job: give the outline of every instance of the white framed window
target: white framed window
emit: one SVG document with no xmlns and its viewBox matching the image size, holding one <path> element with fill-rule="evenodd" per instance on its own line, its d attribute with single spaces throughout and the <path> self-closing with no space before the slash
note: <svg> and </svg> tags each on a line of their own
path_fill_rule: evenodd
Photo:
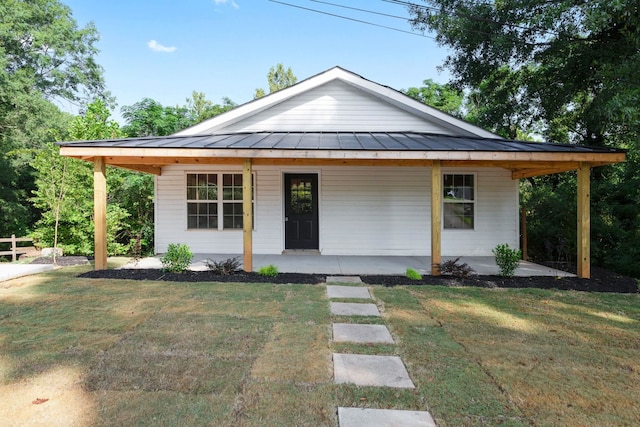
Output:
<svg viewBox="0 0 640 427">
<path fill-rule="evenodd" d="M 187 225 L 187 229 L 210 229 L 219 230 L 243 228 L 242 196 L 243 177 L 242 173 L 186 173 Z M 252 173 L 252 209 L 255 214 L 255 175 Z"/>
<path fill-rule="evenodd" d="M 475 223 L 475 192 L 476 176 L 473 174 L 443 174 L 443 225 L 444 229 L 474 229 Z"/>
</svg>

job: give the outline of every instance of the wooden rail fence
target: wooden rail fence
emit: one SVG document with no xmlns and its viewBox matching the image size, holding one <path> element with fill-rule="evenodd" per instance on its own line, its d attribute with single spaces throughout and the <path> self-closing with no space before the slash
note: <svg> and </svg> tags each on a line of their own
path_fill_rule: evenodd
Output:
<svg viewBox="0 0 640 427">
<path fill-rule="evenodd" d="M 18 247 L 16 242 L 29 242 L 33 243 L 32 238 L 16 238 L 14 234 L 9 238 L 0 238 L 0 243 L 11 243 L 11 250 L 7 251 L 0 251 L 0 255 L 12 255 L 12 261 L 17 261 L 17 255 L 34 251 L 37 249 L 33 246 Z"/>
</svg>

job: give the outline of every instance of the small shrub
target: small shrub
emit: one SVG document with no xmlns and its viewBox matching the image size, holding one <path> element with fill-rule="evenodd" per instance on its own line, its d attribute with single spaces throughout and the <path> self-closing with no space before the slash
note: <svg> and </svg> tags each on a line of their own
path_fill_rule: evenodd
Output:
<svg viewBox="0 0 640 427">
<path fill-rule="evenodd" d="M 492 251 L 495 256 L 496 262 L 499 268 L 499 275 L 507 277 L 512 277 L 516 269 L 520 262 L 522 255 L 521 251 L 516 249 L 510 248 L 508 244 L 498 244 Z"/>
<path fill-rule="evenodd" d="M 406 271 L 406 277 L 411 280 L 422 280 L 422 275 L 415 270 L 411 268 L 407 268 Z"/>
<path fill-rule="evenodd" d="M 260 267 L 257 273 L 262 276 L 269 277 L 276 277 L 279 273 L 278 267 L 274 265 L 268 265 L 266 266 Z"/>
<path fill-rule="evenodd" d="M 240 264 L 239 257 L 235 257 L 233 258 L 229 258 L 223 261 L 214 261 L 210 259 L 207 259 L 207 265 L 210 270 L 215 274 L 224 275 L 231 275 L 239 270 Z"/>
<path fill-rule="evenodd" d="M 460 257 L 453 260 L 446 261 L 438 266 L 439 270 L 441 274 L 451 275 L 457 277 L 463 278 L 467 278 L 471 276 L 476 271 L 466 263 L 459 264 Z"/>
<path fill-rule="evenodd" d="M 193 255 L 189 247 L 185 244 L 169 244 L 166 253 L 161 259 L 164 271 L 175 273 L 180 273 L 186 271 L 190 264 L 193 257 Z"/>
</svg>

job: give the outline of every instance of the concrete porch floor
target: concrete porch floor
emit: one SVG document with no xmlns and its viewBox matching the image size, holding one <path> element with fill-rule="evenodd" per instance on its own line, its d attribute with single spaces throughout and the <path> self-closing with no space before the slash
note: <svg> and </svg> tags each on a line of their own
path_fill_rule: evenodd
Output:
<svg viewBox="0 0 640 427">
<path fill-rule="evenodd" d="M 418 256 L 349 256 L 293 254 L 284 254 L 280 255 L 253 255 L 254 272 L 261 267 L 272 264 L 278 267 L 279 271 L 283 273 L 303 273 L 337 275 L 404 275 L 408 266 L 423 274 L 430 274 L 431 258 Z M 574 275 L 569 273 L 526 261 L 522 261 L 515 273 L 516 276 L 544 276 L 565 277 Z M 474 269 L 478 275 L 498 275 L 498 268 L 493 257 L 461 257 L 459 263 L 466 263 Z M 219 261 L 238 256 L 241 261 L 243 256 L 235 254 L 195 254 L 190 269 L 195 270 L 207 270 L 206 259 Z M 159 256 L 140 259 L 137 263 L 128 264 L 121 268 L 163 268 Z M 443 261 L 454 259 L 457 257 L 443 257 Z"/>
</svg>

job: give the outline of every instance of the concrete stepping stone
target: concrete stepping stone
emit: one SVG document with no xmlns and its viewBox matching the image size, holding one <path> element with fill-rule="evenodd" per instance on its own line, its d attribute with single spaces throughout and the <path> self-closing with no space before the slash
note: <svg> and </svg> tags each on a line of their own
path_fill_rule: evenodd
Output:
<svg viewBox="0 0 640 427">
<path fill-rule="evenodd" d="M 331 314 L 337 315 L 354 316 L 372 316 L 381 317 L 380 313 L 376 305 L 371 303 L 349 303 L 331 302 L 330 305 Z"/>
<path fill-rule="evenodd" d="M 345 323 L 333 323 L 333 340 L 336 342 L 374 343 L 386 343 L 393 344 L 394 342 L 392 337 L 387 327 L 383 325 L 348 324 Z"/>
<path fill-rule="evenodd" d="M 358 276 L 327 276 L 326 279 L 326 283 L 363 283 L 360 277 Z"/>
<path fill-rule="evenodd" d="M 361 386 L 384 386 L 398 388 L 415 388 L 400 357 L 394 356 L 379 356 L 365 355 L 343 354 L 333 353 L 334 371 L 334 380 L 336 384 L 351 383 Z"/>
<path fill-rule="evenodd" d="M 339 427 L 359 427 L 363 426 L 372 427 L 394 427 L 398 426 L 407 427 L 437 427 L 431 415 L 426 411 L 389 410 L 384 409 L 346 408 L 340 407 L 338 409 Z"/>
<path fill-rule="evenodd" d="M 328 298 L 352 298 L 371 299 L 368 288 L 364 287 L 345 286 L 327 285 L 327 292 Z"/>
</svg>

